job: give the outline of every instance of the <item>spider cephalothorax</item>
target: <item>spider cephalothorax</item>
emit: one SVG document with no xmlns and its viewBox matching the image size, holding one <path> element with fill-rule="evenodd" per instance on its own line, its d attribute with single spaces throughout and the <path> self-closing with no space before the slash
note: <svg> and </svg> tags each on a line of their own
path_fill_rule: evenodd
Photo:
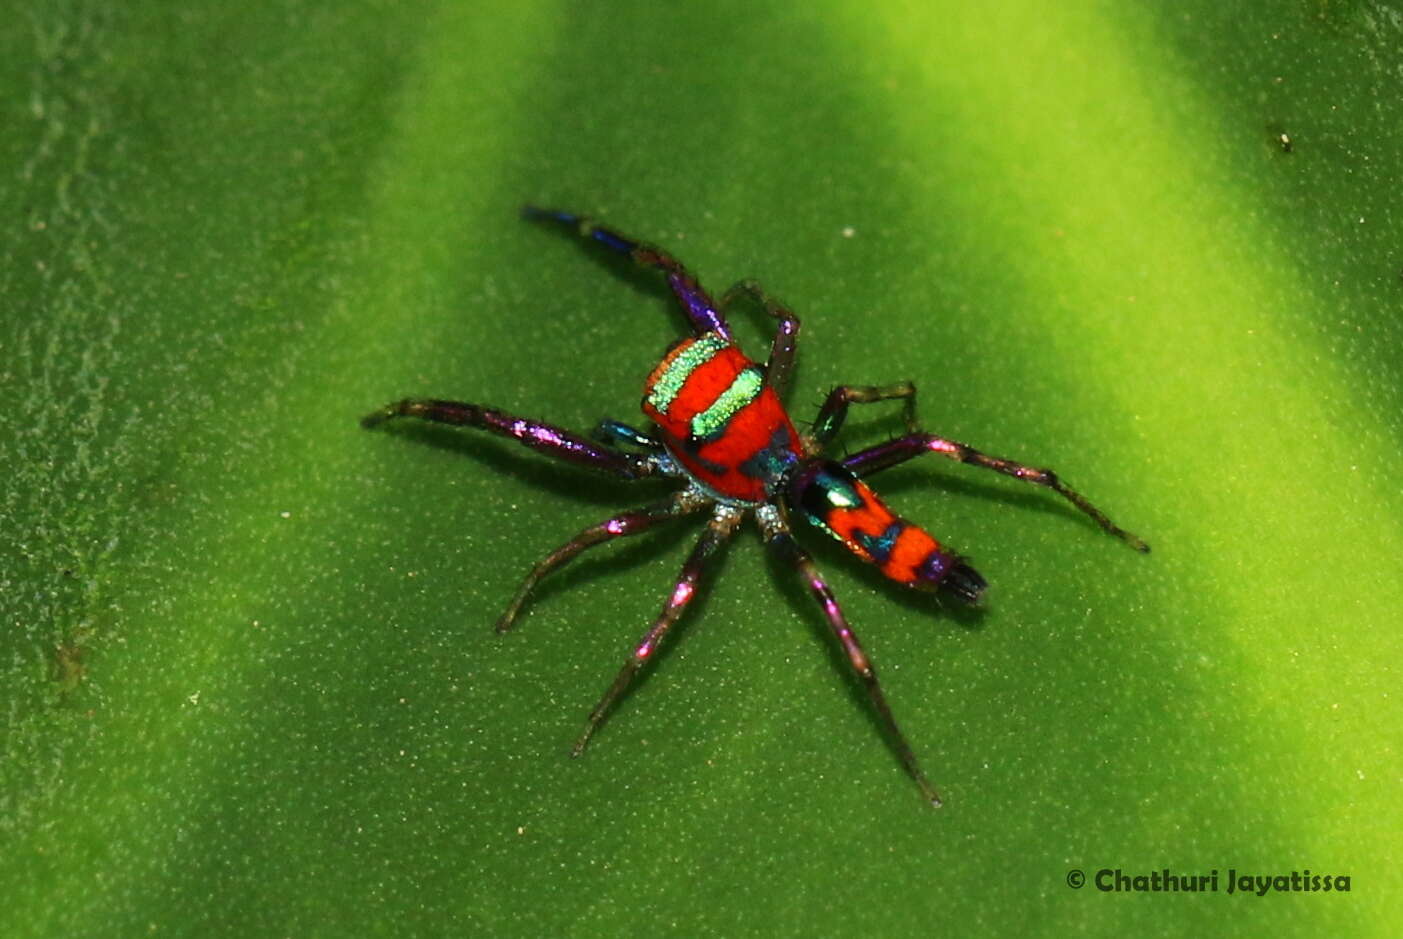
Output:
<svg viewBox="0 0 1403 939">
<path fill-rule="evenodd" d="M 802 575 L 891 737 L 904 764 L 931 805 L 940 802 L 890 712 L 872 666 L 822 576 L 789 531 L 789 516 L 798 514 L 898 583 L 915 589 L 940 590 L 963 601 L 977 602 L 986 585 L 982 576 L 923 529 L 891 512 L 863 478 L 923 454 L 935 453 L 1053 489 L 1111 533 L 1143 552 L 1146 543 L 1120 528 L 1050 471 L 986 455 L 965 445 L 919 430 L 915 418 L 915 387 L 909 381 L 885 387 L 841 386 L 830 391 L 808 435 L 797 432 L 782 402 L 794 360 L 799 319 L 750 279 L 734 285 L 717 305 L 681 263 L 663 251 L 569 212 L 526 208 L 526 217 L 565 225 L 648 268 L 663 271 L 693 333 L 673 346 L 646 380 L 642 408 L 659 432 L 652 436 L 615 421 L 602 421 L 591 440 L 542 422 L 514 417 L 480 405 L 432 399 L 404 399 L 366 416 L 362 423 L 368 427 L 402 416 L 476 427 L 513 438 L 550 456 L 629 479 L 657 476 L 676 477 L 686 485 L 667 500 L 619 514 L 581 532 L 535 565 L 497 624 L 498 632 L 508 631 L 538 581 L 591 546 L 646 530 L 657 522 L 706 510 L 712 515 L 663 607 L 593 711 L 573 752 L 580 754 L 614 702 L 692 600 L 707 560 L 731 537 L 747 512 L 753 511 L 766 544 Z M 904 400 L 907 434 L 837 460 L 823 456 L 845 419 L 849 405 L 894 399 Z M 768 360 L 762 365 L 749 359 L 735 342 L 723 313 L 741 295 L 758 300 L 778 324 Z"/>
</svg>

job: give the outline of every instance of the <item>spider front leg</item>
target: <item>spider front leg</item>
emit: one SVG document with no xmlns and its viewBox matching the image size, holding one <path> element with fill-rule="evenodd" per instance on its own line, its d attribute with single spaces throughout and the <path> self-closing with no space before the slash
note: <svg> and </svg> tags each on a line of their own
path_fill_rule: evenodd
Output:
<svg viewBox="0 0 1403 939">
<path fill-rule="evenodd" d="M 935 453 L 957 461 L 988 469 L 1053 490 L 1095 521 L 1104 531 L 1122 540 L 1139 552 L 1148 553 L 1150 548 L 1143 540 L 1119 527 L 1083 496 L 1063 483 L 1052 470 L 1032 467 L 1007 459 L 989 456 L 964 444 L 926 433 L 914 433 L 873 447 L 850 456 L 839 462 L 859 477 L 870 475 L 927 453 Z"/>
<path fill-rule="evenodd" d="M 831 590 L 818 571 L 811 558 L 795 541 L 778 509 L 765 504 L 756 511 L 766 544 L 799 573 L 822 608 L 831 630 L 841 645 L 851 667 L 866 689 L 869 699 L 891 739 L 906 770 L 919 786 L 925 799 L 934 807 L 942 805 L 939 795 L 921 769 L 915 755 L 896 722 L 879 684 L 875 669 L 847 622 Z"/>
<path fill-rule="evenodd" d="M 616 700 L 629 685 L 634 675 L 653 655 L 664 636 L 681 615 L 695 595 L 699 579 L 709 559 L 730 539 L 743 516 L 742 512 L 734 507 L 719 505 L 710 523 L 684 564 L 672 592 L 654 623 L 639 641 L 615 679 L 590 714 L 586 728 L 573 747 L 572 756 L 580 756 Z"/>
<path fill-rule="evenodd" d="M 586 549 L 622 537 L 640 534 L 658 523 L 700 510 L 709 504 L 708 500 L 694 489 L 686 489 L 676 494 L 669 500 L 620 514 L 584 530 L 537 563 L 525 579 L 495 627 L 498 633 L 505 633 L 511 628 L 525 603 L 541 579 L 572 560 Z"/>
<path fill-rule="evenodd" d="M 597 223 L 593 219 L 564 210 L 544 209 L 528 205 L 523 207 L 523 216 L 529 219 L 553 221 L 575 229 L 579 236 L 597 241 L 617 253 L 630 256 L 640 266 L 662 270 L 666 274 L 669 286 L 680 303 L 694 333 L 718 332 L 728 340 L 732 338 L 728 325 L 711 298 L 697 280 L 680 261 L 664 250 Z"/>
<path fill-rule="evenodd" d="M 801 324 L 799 318 L 790 310 L 766 292 L 757 280 L 747 279 L 737 283 L 727 290 L 721 301 L 721 311 L 726 313 L 743 293 L 752 297 L 763 305 L 767 313 L 778 321 L 766 367 L 766 379 L 782 398 L 790 385 L 797 344 L 797 339 Z"/>
<path fill-rule="evenodd" d="M 517 417 L 476 404 L 433 399 L 403 399 L 365 416 L 360 420 L 363 427 L 372 428 L 390 420 L 402 417 L 415 417 L 434 422 L 460 426 L 471 426 L 514 439 L 531 448 L 562 460 L 631 480 L 654 475 L 664 470 L 655 457 L 623 453 L 592 442 L 578 435 L 546 423 Z"/>
<path fill-rule="evenodd" d="M 625 444 L 652 453 L 661 453 L 665 451 L 664 445 L 656 439 L 624 423 L 610 419 L 600 420 L 592 432 L 594 438 L 603 443 L 613 445 Z"/>
</svg>

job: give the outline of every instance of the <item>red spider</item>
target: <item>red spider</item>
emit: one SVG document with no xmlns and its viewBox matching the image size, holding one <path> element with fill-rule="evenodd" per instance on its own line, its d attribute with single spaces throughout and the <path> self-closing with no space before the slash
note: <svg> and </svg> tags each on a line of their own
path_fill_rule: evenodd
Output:
<svg viewBox="0 0 1403 939">
<path fill-rule="evenodd" d="M 615 421 L 603 420 L 590 440 L 556 427 L 475 404 L 429 399 L 403 399 L 363 418 L 366 428 L 402 416 L 475 427 L 513 438 L 548 455 L 630 480 L 664 475 L 684 480 L 685 487 L 663 502 L 622 513 L 584 530 L 540 561 L 528 575 L 495 628 L 509 630 L 538 581 L 589 547 L 646 530 L 661 521 L 706 510 L 712 519 L 685 563 L 662 609 L 590 715 L 572 754 L 579 756 L 613 704 L 694 597 L 707 560 L 734 534 L 747 510 L 753 510 L 766 544 L 799 572 L 815 598 L 908 770 L 932 806 L 941 802 L 892 716 L 870 661 L 820 573 L 790 533 L 789 514 L 794 511 L 898 583 L 929 592 L 939 588 L 967 603 L 977 602 L 987 583 L 976 571 L 920 527 L 892 513 L 862 478 L 929 452 L 1010 475 L 1055 490 L 1109 533 L 1145 553 L 1150 548 L 1061 482 L 1053 472 L 986 455 L 963 444 L 918 430 L 915 420 L 915 386 L 909 382 L 883 387 L 839 386 L 827 396 L 808 435 L 797 432 L 781 401 L 793 366 L 800 320 L 750 279 L 734 285 L 717 305 L 682 264 L 665 252 L 569 212 L 526 207 L 525 217 L 561 223 L 642 265 L 663 271 L 694 333 L 673 346 L 645 382 L 642 409 L 660 431 L 653 437 Z M 837 461 L 821 456 L 844 422 L 849 404 L 904 398 L 908 433 Z M 736 344 L 723 313 L 741 294 L 756 298 L 779 323 L 766 364 L 752 362 Z"/>
</svg>

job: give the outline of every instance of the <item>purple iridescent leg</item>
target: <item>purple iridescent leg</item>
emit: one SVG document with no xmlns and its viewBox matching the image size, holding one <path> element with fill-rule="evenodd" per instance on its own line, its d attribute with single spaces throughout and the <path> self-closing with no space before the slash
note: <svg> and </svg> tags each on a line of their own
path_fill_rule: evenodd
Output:
<svg viewBox="0 0 1403 939">
<path fill-rule="evenodd" d="M 1029 466 L 1006 459 L 989 456 L 963 444 L 930 434 L 915 433 L 886 442 L 852 455 L 841 461 L 842 465 L 860 477 L 870 475 L 927 453 L 935 453 L 957 461 L 993 470 L 1018 479 L 1051 489 L 1061 495 L 1077 508 L 1090 517 L 1106 532 L 1119 538 L 1138 551 L 1149 552 L 1149 547 L 1143 540 L 1119 527 L 1084 497 L 1064 484 L 1053 471 Z"/>
<path fill-rule="evenodd" d="M 616 420 L 606 419 L 596 425 L 591 434 L 597 440 L 608 445 L 629 445 L 649 452 L 660 453 L 666 449 L 660 441 Z"/>
<path fill-rule="evenodd" d="M 476 404 L 430 399 L 402 399 L 366 416 L 360 421 L 363 427 L 372 428 L 386 421 L 401 417 L 415 417 L 434 422 L 479 428 L 514 439 L 531 448 L 574 464 L 599 470 L 627 479 L 636 479 L 653 475 L 658 471 L 656 463 L 648 457 L 618 452 L 546 423 L 517 417 Z"/>
<path fill-rule="evenodd" d="M 767 545 L 783 560 L 795 568 L 821 606 L 831 629 L 840 644 L 854 672 L 861 681 L 906 770 L 919 786 L 925 799 L 934 807 L 942 805 L 939 795 L 921 769 L 915 755 L 896 722 L 879 684 L 875 669 L 849 625 L 831 590 L 818 571 L 811 558 L 796 542 L 778 513 L 764 505 L 757 513 Z"/>
<path fill-rule="evenodd" d="M 629 685 L 635 673 L 650 660 L 666 633 L 682 614 L 695 595 L 699 579 L 708 561 L 731 537 L 743 516 L 740 510 L 727 506 L 718 506 L 715 515 L 684 564 L 672 592 L 654 623 L 639 641 L 612 684 L 590 714 L 586 728 L 573 747 L 572 756 L 580 755 L 616 700 Z"/>
<path fill-rule="evenodd" d="M 820 447 L 826 446 L 838 432 L 846 418 L 849 404 L 856 403 L 863 404 L 895 399 L 905 399 L 904 418 L 908 431 L 914 432 L 918 429 L 915 416 L 916 402 L 916 388 L 912 382 L 906 381 L 888 386 L 838 386 L 830 392 L 815 419 L 811 434 Z"/>
<path fill-rule="evenodd" d="M 497 632 L 504 633 L 510 629 L 530 595 L 541 579 L 572 560 L 586 549 L 618 538 L 642 533 L 658 523 L 700 510 L 711 503 L 698 492 L 690 488 L 675 494 L 670 500 L 622 513 L 584 530 L 536 564 L 524 581 L 496 626 Z"/>
<path fill-rule="evenodd" d="M 789 387 L 800 327 L 800 321 L 794 313 L 766 292 L 756 280 L 748 279 L 738 282 L 725 292 L 721 301 L 721 310 L 726 313 L 741 295 L 749 295 L 762 304 L 768 314 L 778 321 L 766 368 L 766 380 L 782 398 Z"/>
<path fill-rule="evenodd" d="M 729 326 L 710 297 L 691 273 L 674 257 L 660 248 L 640 241 L 596 222 L 590 218 L 567 211 L 524 206 L 522 215 L 528 219 L 553 221 L 575 229 L 580 236 L 599 242 L 617 253 L 630 256 L 638 265 L 662 270 L 666 275 L 670 287 L 680 303 L 694 333 L 718 332 L 729 341 L 732 337 Z"/>
</svg>

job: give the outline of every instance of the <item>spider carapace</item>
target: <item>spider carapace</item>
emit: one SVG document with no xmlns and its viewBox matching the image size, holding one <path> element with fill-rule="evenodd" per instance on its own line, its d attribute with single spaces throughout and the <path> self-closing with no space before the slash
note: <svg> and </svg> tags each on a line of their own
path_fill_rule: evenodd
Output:
<svg viewBox="0 0 1403 939">
<path fill-rule="evenodd" d="M 584 530 L 540 561 L 528 575 L 496 625 L 499 633 L 510 629 L 538 581 L 586 549 L 685 515 L 708 512 L 710 519 L 652 625 L 636 643 L 618 675 L 593 710 L 572 752 L 579 756 L 613 704 L 695 596 L 702 572 L 749 511 L 754 513 L 765 544 L 797 572 L 814 597 L 905 766 L 931 805 L 941 802 L 892 715 L 872 665 L 822 575 L 790 532 L 789 516 L 797 513 L 902 586 L 943 592 L 970 604 L 978 601 L 987 584 L 976 571 L 920 527 L 891 512 L 864 479 L 927 452 L 992 470 L 1056 491 L 1110 533 L 1144 553 L 1149 546 L 1118 526 L 1050 471 L 987 455 L 966 445 L 920 430 L 915 419 L 915 387 L 910 381 L 887 386 L 840 386 L 829 392 L 808 434 L 797 432 L 782 402 L 795 358 L 799 319 L 753 280 L 740 281 L 716 303 L 681 263 L 664 251 L 572 213 L 526 207 L 526 218 L 564 225 L 647 268 L 663 272 L 692 332 L 670 349 L 645 382 L 642 408 L 658 431 L 649 435 L 617 421 L 603 420 L 590 439 L 542 422 L 516 417 L 482 405 L 435 399 L 402 399 L 363 418 L 366 428 L 403 416 L 478 428 L 509 437 L 552 457 L 628 479 L 663 476 L 680 479 L 685 485 L 666 500 L 624 512 Z M 907 433 L 838 460 L 824 456 L 853 404 L 903 399 Z M 723 313 L 746 295 L 761 304 L 778 323 L 767 362 L 763 365 L 750 360 L 736 343 Z"/>
</svg>

